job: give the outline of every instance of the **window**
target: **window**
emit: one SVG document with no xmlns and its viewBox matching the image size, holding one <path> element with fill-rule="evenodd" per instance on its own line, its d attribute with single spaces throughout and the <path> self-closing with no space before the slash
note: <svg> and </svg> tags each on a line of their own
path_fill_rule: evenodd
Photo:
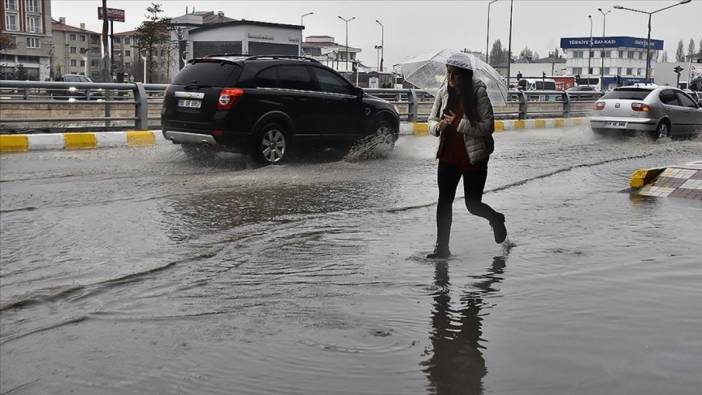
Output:
<svg viewBox="0 0 702 395">
<path fill-rule="evenodd" d="M 637 58 L 639 59 L 643 59 L 642 58 L 643 53 L 642 52 L 638 52 L 637 54 Z"/>
<path fill-rule="evenodd" d="M 659 98 L 661 102 L 667 105 L 679 106 L 678 98 L 675 92 L 675 91 L 668 89 L 669 90 L 664 90 L 659 94 Z"/>
<path fill-rule="evenodd" d="M 130 39 L 129 37 L 125 37 L 124 40 L 124 44 L 129 45 L 130 43 Z"/>
<path fill-rule="evenodd" d="M 573 58 L 583 58 L 583 51 L 574 51 L 573 56 Z"/>
<path fill-rule="evenodd" d="M 639 68 L 637 70 L 637 75 L 640 76 L 642 75 L 642 70 L 643 69 Z"/>
<path fill-rule="evenodd" d="M 77 52 L 77 51 L 76 47 L 70 47 L 70 53 L 72 54 L 76 54 Z"/>
<path fill-rule="evenodd" d="M 17 20 L 17 15 L 8 13 L 5 17 L 5 26 L 6 30 L 11 31 L 17 31 L 18 29 Z"/>
<path fill-rule="evenodd" d="M 86 42 L 87 38 L 87 36 L 85 35 L 81 35 L 81 40 L 82 42 Z"/>
<path fill-rule="evenodd" d="M 572 70 L 572 74 L 574 75 L 578 75 L 582 74 L 582 68 L 580 67 L 574 67 Z"/>
<path fill-rule="evenodd" d="M 315 85 L 306 66 L 282 66 L 278 69 L 279 87 L 284 89 L 303 90 L 310 91 L 315 90 Z"/>
<path fill-rule="evenodd" d="M 40 1 L 38 0 L 26 0 L 26 8 L 27 12 L 37 13 L 41 12 L 40 5 Z"/>
<path fill-rule="evenodd" d="M 626 70 L 626 74 L 624 75 L 631 75 L 629 76 L 633 75 L 633 68 L 627 68 Z"/>
<path fill-rule="evenodd" d="M 27 48 L 40 48 L 40 42 L 39 38 L 31 37 L 27 37 Z"/>
<path fill-rule="evenodd" d="M 118 44 L 122 42 L 121 41 L 120 37 L 114 37 L 114 42 Z"/>
<path fill-rule="evenodd" d="M 80 66 L 83 67 L 85 67 L 86 63 L 84 60 L 81 60 L 80 62 Z"/>
<path fill-rule="evenodd" d="M 70 34 L 69 38 L 70 38 L 71 41 L 75 41 L 76 39 L 76 34 Z"/>
<path fill-rule="evenodd" d="M 27 26 L 28 32 L 33 33 L 41 33 L 41 26 L 40 17 L 36 16 L 27 16 Z"/>
<path fill-rule="evenodd" d="M 277 75 L 277 67 L 272 67 L 265 69 L 258 73 L 256 77 L 256 81 L 257 87 L 266 88 L 275 88 L 277 85 L 278 76 Z"/>
<path fill-rule="evenodd" d="M 125 56 L 127 57 L 131 57 L 131 52 L 130 50 L 126 50 L 125 52 Z"/>
<path fill-rule="evenodd" d="M 216 87 L 236 86 L 241 71 L 241 67 L 234 64 L 227 63 L 200 61 L 186 66 L 177 74 L 173 82 L 174 85 L 185 85 L 196 84 L 209 85 Z"/>
<path fill-rule="evenodd" d="M 603 57 L 607 58 L 611 58 L 612 56 L 612 51 L 604 51 L 604 53 Z"/>
<path fill-rule="evenodd" d="M 630 59 L 634 59 L 634 52 L 632 51 L 628 51 L 628 58 Z"/>
<path fill-rule="evenodd" d="M 320 91 L 325 92 L 349 95 L 353 95 L 355 90 L 344 80 L 329 70 L 313 67 L 312 69 L 317 79 L 319 85 Z"/>
<path fill-rule="evenodd" d="M 124 64 L 124 66 L 127 70 L 128 69 L 131 67 L 131 63 L 127 62 Z"/>
<path fill-rule="evenodd" d="M 638 88 L 620 88 L 612 91 L 603 96 L 602 99 L 611 99 L 634 100 L 644 100 L 651 92 L 650 90 Z"/>
<path fill-rule="evenodd" d="M 9 11 L 18 11 L 18 1 L 16 0 L 5 0 L 5 9 Z"/>
<path fill-rule="evenodd" d="M 618 53 L 618 58 L 624 58 L 624 52 L 623 50 L 619 50 Z"/>
<path fill-rule="evenodd" d="M 589 53 L 589 57 L 591 58 L 595 57 L 594 56 L 595 51 L 590 50 Z"/>
<path fill-rule="evenodd" d="M 77 61 L 75 59 L 71 59 L 70 61 L 70 65 L 74 67 L 77 66 Z"/>
<path fill-rule="evenodd" d="M 99 61 L 97 60 L 91 60 L 91 67 L 98 67 L 99 65 Z"/>
<path fill-rule="evenodd" d="M 687 96 L 687 95 L 682 92 L 678 91 L 676 91 L 676 95 L 677 95 L 679 101 L 684 107 L 697 108 L 697 106 L 694 101 Z"/>
<path fill-rule="evenodd" d="M 603 74 L 608 75 L 610 75 L 610 69 L 609 67 L 605 67 L 603 73 Z"/>
</svg>

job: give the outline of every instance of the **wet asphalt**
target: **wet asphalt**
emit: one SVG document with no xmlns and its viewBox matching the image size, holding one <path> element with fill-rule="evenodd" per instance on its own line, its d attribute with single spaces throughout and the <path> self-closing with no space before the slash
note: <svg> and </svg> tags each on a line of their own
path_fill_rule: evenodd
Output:
<svg viewBox="0 0 702 395">
<path fill-rule="evenodd" d="M 579 394 L 698 394 L 702 383 L 702 290 L 702 202 L 671 198 L 640 198 L 627 193 L 629 175 L 637 168 L 676 164 L 702 159 L 702 139 L 651 142 L 643 137 L 612 139 L 597 137 L 584 127 L 497 133 L 484 200 L 507 216 L 508 242 L 495 245 L 488 222 L 469 215 L 460 199 L 455 202 L 450 260 L 434 261 L 423 258 L 433 248 L 436 185 L 435 140 L 430 137 L 401 137 L 393 154 L 383 158 L 341 158 L 333 151 L 282 166 L 259 168 L 240 155 L 224 154 L 207 161 L 191 161 L 175 146 L 166 144 L 142 149 L 34 152 L 0 155 L 0 393 L 77 393 L 406 394 L 410 393 Z"/>
</svg>

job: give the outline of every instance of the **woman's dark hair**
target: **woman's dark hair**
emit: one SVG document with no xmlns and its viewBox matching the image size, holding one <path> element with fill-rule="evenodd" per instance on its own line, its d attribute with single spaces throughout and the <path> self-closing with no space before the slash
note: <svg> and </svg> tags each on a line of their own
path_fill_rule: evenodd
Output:
<svg viewBox="0 0 702 395">
<path fill-rule="evenodd" d="M 450 109 L 455 108 L 457 102 L 462 101 L 464 113 L 474 126 L 478 121 L 477 110 L 477 104 L 475 100 L 473 81 L 473 71 L 471 70 L 459 68 L 455 68 L 454 74 L 457 76 L 455 87 L 447 86 L 448 96 L 448 102 L 446 108 Z"/>
</svg>

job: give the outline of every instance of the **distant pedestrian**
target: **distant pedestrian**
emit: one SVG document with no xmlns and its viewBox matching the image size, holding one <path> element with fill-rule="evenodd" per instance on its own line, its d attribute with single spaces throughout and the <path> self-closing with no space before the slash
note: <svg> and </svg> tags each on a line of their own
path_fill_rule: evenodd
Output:
<svg viewBox="0 0 702 395">
<path fill-rule="evenodd" d="M 494 118 L 493 109 L 484 83 L 478 79 L 473 79 L 473 70 L 460 67 L 460 61 L 453 62 L 451 56 L 447 62 L 447 83 L 439 89 L 429 118 L 430 133 L 441 138 L 436 156 L 439 160 L 438 169 L 439 198 L 436 215 L 437 227 L 437 237 L 434 251 L 426 257 L 431 258 L 445 258 L 450 256 L 449 242 L 452 219 L 452 206 L 459 181 L 463 177 L 466 207 L 470 213 L 488 220 L 493 229 L 495 241 L 501 244 L 506 238 L 505 217 L 481 201 L 487 176 L 489 156 L 494 150 L 494 142 L 492 135 L 494 128 Z"/>
</svg>

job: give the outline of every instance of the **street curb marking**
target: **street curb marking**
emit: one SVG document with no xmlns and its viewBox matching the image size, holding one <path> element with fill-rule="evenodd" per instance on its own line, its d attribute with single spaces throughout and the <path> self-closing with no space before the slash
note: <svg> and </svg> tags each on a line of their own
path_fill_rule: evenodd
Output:
<svg viewBox="0 0 702 395">
<path fill-rule="evenodd" d="M 28 149 L 28 139 L 26 135 L 0 135 L 0 152 L 26 152 Z"/>
<path fill-rule="evenodd" d="M 86 132 L 88 133 L 68 133 L 64 134 L 64 145 L 65 149 L 70 150 L 74 150 L 91 149 L 96 148 L 97 144 L 97 140 L 94 133 Z"/>
<path fill-rule="evenodd" d="M 5 153 L 44 150 L 81 150 L 112 147 L 147 147 L 168 141 L 162 135 L 161 131 L 124 131 L 122 132 L 79 132 L 48 134 L 0 134 L 0 152 Z M 501 132 L 511 130 L 558 128 L 581 125 L 585 123 L 585 118 L 558 118 L 554 119 L 502 120 L 495 120 L 495 132 Z M 429 127 L 427 122 L 401 122 L 399 131 L 401 135 L 428 136 Z"/>
<path fill-rule="evenodd" d="M 127 139 L 127 145 L 130 147 L 143 147 L 147 146 L 154 145 L 156 140 L 153 132 L 145 131 L 126 131 Z"/>
<path fill-rule="evenodd" d="M 698 200 L 702 200 L 702 160 L 682 165 L 677 165 L 664 168 L 644 169 L 639 169 L 633 172 L 629 182 L 633 192 L 638 195 L 656 197 L 678 197 Z"/>
</svg>

